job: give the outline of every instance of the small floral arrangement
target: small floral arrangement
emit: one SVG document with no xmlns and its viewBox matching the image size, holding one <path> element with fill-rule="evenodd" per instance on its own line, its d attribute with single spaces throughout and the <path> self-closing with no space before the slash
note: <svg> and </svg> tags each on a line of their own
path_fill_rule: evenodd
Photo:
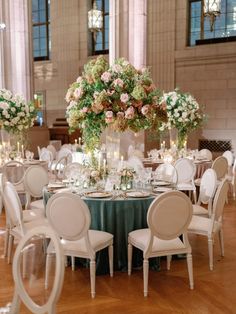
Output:
<svg viewBox="0 0 236 314">
<path fill-rule="evenodd" d="M 13 95 L 9 90 L 4 89 L 0 89 L 0 126 L 4 128 L 7 132 L 15 134 L 20 134 L 25 130 L 33 126 L 36 119 L 37 111 L 33 103 L 27 104 L 23 96 L 17 94 Z"/>
<path fill-rule="evenodd" d="M 100 55 L 98 58 L 90 61 L 85 65 L 83 74 L 77 78 L 76 82 L 73 83 L 68 90 L 65 99 L 69 104 L 67 108 L 67 119 L 71 131 L 81 128 L 83 132 L 83 140 L 87 149 L 92 150 L 99 145 L 101 133 L 106 127 L 111 126 L 114 130 L 123 132 L 128 129 L 132 130 L 136 132 L 143 129 L 148 129 L 157 125 L 159 120 L 165 118 L 165 112 L 162 106 L 158 104 L 159 90 L 155 87 L 147 69 L 137 70 L 129 62 L 124 59 L 117 59 L 114 64 L 109 67 L 107 60 Z"/>
<path fill-rule="evenodd" d="M 189 132 L 200 127 L 206 118 L 206 115 L 202 111 L 199 105 L 194 97 L 187 93 L 182 93 L 177 89 L 168 93 L 164 93 L 160 100 L 160 104 L 166 108 L 167 116 L 167 122 L 162 122 L 159 128 L 160 131 L 164 131 L 164 129 L 168 129 L 175 128 L 178 130 L 178 148 L 182 148 L 184 140 Z"/>
<path fill-rule="evenodd" d="M 120 170 L 119 174 L 121 177 L 121 186 L 122 184 L 126 185 L 130 183 L 130 187 L 132 186 L 131 182 L 133 181 L 134 177 L 134 173 L 135 173 L 134 169 L 128 168 L 124 168 Z"/>
</svg>

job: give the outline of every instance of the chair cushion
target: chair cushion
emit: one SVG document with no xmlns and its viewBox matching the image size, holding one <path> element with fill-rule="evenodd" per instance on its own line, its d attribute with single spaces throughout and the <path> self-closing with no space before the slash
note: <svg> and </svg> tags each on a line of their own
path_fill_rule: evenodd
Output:
<svg viewBox="0 0 236 314">
<path fill-rule="evenodd" d="M 41 219 L 45 217 L 44 210 L 36 209 L 34 210 L 23 210 L 23 221 L 25 222 L 29 222 L 36 219 Z"/>
<path fill-rule="evenodd" d="M 25 222 L 24 224 L 24 228 L 25 232 L 26 232 L 37 226 L 45 225 L 47 226 L 49 225 L 47 219 L 45 218 L 41 218 L 43 219 L 35 219 L 29 222 Z M 10 232 L 12 232 L 10 233 L 17 237 L 21 237 L 23 236 L 22 232 L 22 228 L 21 230 L 20 226 L 16 226 L 18 227 L 14 227 Z"/>
<path fill-rule="evenodd" d="M 178 238 L 177 238 L 170 240 L 163 240 L 159 239 L 156 237 L 154 237 L 152 249 L 151 254 L 160 252 L 171 251 L 175 251 L 183 250 L 186 248 L 183 242 Z M 149 240 L 150 234 L 150 229 L 138 229 L 140 230 L 136 230 L 129 233 L 129 242 L 136 247 L 142 250 L 143 252 L 146 248 Z"/>
<path fill-rule="evenodd" d="M 194 215 L 193 214 L 192 219 L 188 228 L 188 232 L 193 233 L 205 235 L 207 236 L 207 235 L 217 231 L 221 228 L 221 224 L 218 222 L 216 222 L 215 221 L 213 231 L 212 228 L 212 220 L 209 218 L 202 217 L 200 216 Z"/>
<path fill-rule="evenodd" d="M 96 252 L 108 246 L 112 243 L 113 239 L 113 235 L 109 233 L 103 231 L 93 230 L 89 230 L 88 233 L 89 239 L 92 247 L 95 252 Z M 64 250 L 70 254 L 67 255 L 72 255 L 80 257 L 89 257 L 88 251 L 86 247 L 85 238 L 83 238 L 77 241 L 69 241 L 62 239 L 62 241 L 61 242 Z"/>
<path fill-rule="evenodd" d="M 45 210 L 45 208 L 44 204 L 43 199 L 39 199 L 39 200 L 32 201 L 30 204 L 30 209 L 35 210 L 37 211 L 38 209 L 43 210 Z"/>
<path fill-rule="evenodd" d="M 208 210 L 205 208 L 199 205 L 195 204 L 193 204 L 193 214 L 196 215 L 207 215 L 208 217 Z"/>
</svg>

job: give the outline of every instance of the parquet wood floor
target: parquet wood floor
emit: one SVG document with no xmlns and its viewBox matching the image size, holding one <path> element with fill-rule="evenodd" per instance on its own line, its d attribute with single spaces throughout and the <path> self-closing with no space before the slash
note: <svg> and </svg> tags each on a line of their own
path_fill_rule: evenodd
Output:
<svg viewBox="0 0 236 314">
<path fill-rule="evenodd" d="M 208 254 L 207 239 L 203 237 L 192 235 L 190 239 L 193 251 L 193 260 L 195 288 L 192 292 L 189 288 L 186 262 L 185 258 L 172 261 L 170 272 L 166 270 L 166 264 L 164 258 L 161 262 L 161 271 L 150 270 L 149 283 L 149 297 L 143 298 L 143 289 L 142 270 L 134 270 L 130 278 L 127 273 L 119 272 L 115 272 L 114 277 L 110 279 L 109 275 L 96 276 L 96 298 L 91 300 L 90 291 L 89 270 L 85 268 L 80 268 L 72 272 L 71 268 L 67 267 L 65 273 L 65 278 L 62 293 L 57 306 L 57 313 L 70 314 L 116 314 L 121 313 L 134 314 L 174 313 L 172 314 L 191 313 L 204 314 L 208 313 L 217 314 L 219 313 L 230 314 L 236 313 L 236 202 L 230 199 L 228 204 L 225 208 L 224 223 L 225 257 L 221 259 L 220 254 L 218 239 L 216 238 L 214 249 L 214 270 L 210 271 L 208 265 Z M 2 256 L 3 250 L 3 233 L 0 233 L 0 307 L 11 301 L 13 293 L 13 282 L 12 278 L 11 267 Z M 3 213 L 0 217 L 0 227 L 3 228 L 5 224 L 5 218 Z M 30 313 L 22 304 L 21 309 L 21 314 Z"/>
</svg>

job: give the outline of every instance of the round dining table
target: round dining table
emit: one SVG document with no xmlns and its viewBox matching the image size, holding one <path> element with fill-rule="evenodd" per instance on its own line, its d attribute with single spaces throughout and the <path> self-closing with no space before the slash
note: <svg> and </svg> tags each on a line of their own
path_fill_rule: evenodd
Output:
<svg viewBox="0 0 236 314">
<path fill-rule="evenodd" d="M 114 269 L 123 271 L 127 270 L 127 259 L 128 237 L 128 233 L 136 229 L 147 228 L 147 211 L 155 196 L 151 195 L 150 196 L 141 198 L 130 198 L 122 197 L 114 199 L 112 198 L 96 198 L 82 197 L 82 198 L 89 208 L 91 215 L 91 224 L 90 229 L 105 231 L 114 235 Z M 97 274 L 103 274 L 109 272 L 108 254 L 105 248 L 104 250 L 97 254 Z M 133 267 L 137 267 L 142 266 L 142 252 L 137 250 L 134 247 L 133 260 Z M 43 194 L 45 206 L 51 194 L 45 187 Z M 150 262 L 152 267 L 158 269 L 158 263 L 156 259 Z"/>
</svg>

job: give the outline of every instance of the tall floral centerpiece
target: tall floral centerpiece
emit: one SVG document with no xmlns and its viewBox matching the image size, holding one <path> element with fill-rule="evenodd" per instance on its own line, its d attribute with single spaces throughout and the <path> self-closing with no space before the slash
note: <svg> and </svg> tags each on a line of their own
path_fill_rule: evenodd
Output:
<svg viewBox="0 0 236 314">
<path fill-rule="evenodd" d="M 14 135 L 15 140 L 18 141 L 23 142 L 25 138 L 25 132 L 28 128 L 32 127 L 36 118 L 37 110 L 32 102 L 28 104 L 22 96 L 18 94 L 14 95 L 8 90 L 4 89 L 0 89 L 0 127 L 5 130 L 11 135 Z"/>
<path fill-rule="evenodd" d="M 159 130 L 164 131 L 165 129 L 169 129 L 176 128 L 178 132 L 178 140 L 177 144 L 179 149 L 183 149 L 185 145 L 187 140 L 188 133 L 200 127 L 206 118 L 206 115 L 202 111 L 200 107 L 195 98 L 188 93 L 183 93 L 176 89 L 176 90 L 168 93 L 164 93 L 160 99 L 160 104 L 166 107 L 167 115 L 167 122 L 162 122 Z"/>
<path fill-rule="evenodd" d="M 72 132 L 78 128 L 82 129 L 82 135 L 86 148 L 91 151 L 100 145 L 100 137 L 103 130 L 110 126 L 115 131 L 122 132 L 129 129 L 136 132 L 142 130 L 148 129 L 156 125 L 160 119 L 165 117 L 165 112 L 160 104 L 158 104 L 158 99 L 160 95 L 159 90 L 155 87 L 147 69 L 138 70 L 124 59 L 117 59 L 111 67 L 103 56 L 97 58 L 90 61 L 85 65 L 83 74 L 77 78 L 76 82 L 73 83 L 68 90 L 65 98 L 68 103 L 67 112 L 67 120 Z"/>
</svg>

